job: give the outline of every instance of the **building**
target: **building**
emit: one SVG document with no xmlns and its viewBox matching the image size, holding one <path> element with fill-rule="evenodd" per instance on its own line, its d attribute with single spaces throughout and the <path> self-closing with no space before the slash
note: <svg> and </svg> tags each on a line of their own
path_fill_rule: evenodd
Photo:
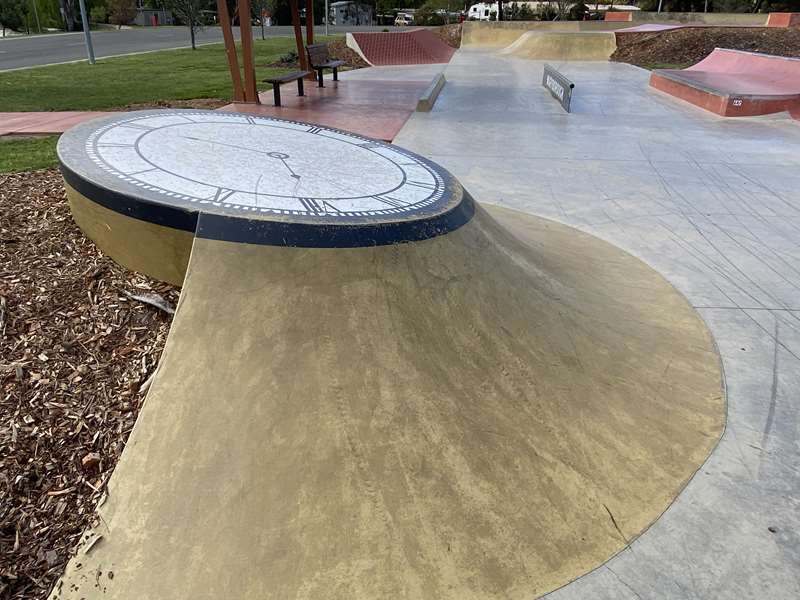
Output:
<svg viewBox="0 0 800 600">
<path fill-rule="evenodd" d="M 172 13 L 163 9 L 155 9 L 139 7 L 137 10 L 137 14 L 133 21 L 136 25 L 143 26 L 174 25 L 174 19 Z"/>
<path fill-rule="evenodd" d="M 334 2 L 329 5 L 331 21 L 331 25 L 370 25 L 374 24 L 374 8 L 375 7 L 352 0 L 346 0 L 342 1 Z"/>
</svg>

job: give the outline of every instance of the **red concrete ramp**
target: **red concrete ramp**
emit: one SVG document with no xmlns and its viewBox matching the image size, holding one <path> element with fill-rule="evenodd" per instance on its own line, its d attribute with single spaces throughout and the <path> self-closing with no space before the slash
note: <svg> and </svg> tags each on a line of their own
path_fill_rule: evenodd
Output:
<svg viewBox="0 0 800 600">
<path fill-rule="evenodd" d="M 794 116 L 800 114 L 800 59 L 781 57 L 763 54 L 717 48 L 707 57 L 695 65 L 683 70 L 664 69 L 653 71 L 650 80 L 651 86 L 722 116 L 753 116 L 788 111 Z"/>
<path fill-rule="evenodd" d="M 448 63 L 456 50 L 448 45 L 429 30 L 420 28 L 399 32 L 376 32 L 372 33 L 356 32 L 347 34 L 347 44 L 373 66 Z"/>
</svg>

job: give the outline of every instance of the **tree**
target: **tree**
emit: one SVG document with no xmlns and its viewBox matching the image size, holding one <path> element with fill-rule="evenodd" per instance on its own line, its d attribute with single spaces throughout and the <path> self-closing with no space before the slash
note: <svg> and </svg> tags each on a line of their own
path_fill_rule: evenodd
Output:
<svg viewBox="0 0 800 600">
<path fill-rule="evenodd" d="M 137 13 L 136 0 L 108 0 L 107 8 L 109 15 L 109 22 L 116 25 L 120 28 L 129 23 L 135 18 Z"/>
<path fill-rule="evenodd" d="M 106 6 L 102 5 L 96 5 L 91 8 L 90 13 L 90 21 L 94 23 L 106 23 L 108 16 L 108 12 Z"/>
<path fill-rule="evenodd" d="M 184 25 L 188 27 L 190 32 L 191 44 L 192 49 L 196 50 L 196 33 L 203 28 L 202 11 L 209 3 L 205 0 L 165 0 L 164 4 L 167 9 L 172 11 Z"/>
<path fill-rule="evenodd" d="M 6 28 L 15 31 L 21 31 L 25 28 L 27 14 L 28 10 L 24 0 L 0 0 L 0 26 L 2 29 L 2 36 L 5 37 Z"/>
<path fill-rule="evenodd" d="M 265 31 L 264 14 L 271 11 L 273 0 L 251 0 L 251 9 L 253 16 L 260 22 L 262 40 L 265 40 Z"/>
</svg>

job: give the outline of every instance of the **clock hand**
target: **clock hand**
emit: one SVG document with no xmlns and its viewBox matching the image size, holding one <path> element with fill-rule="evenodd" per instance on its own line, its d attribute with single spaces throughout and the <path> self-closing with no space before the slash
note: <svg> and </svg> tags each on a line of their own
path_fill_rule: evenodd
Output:
<svg viewBox="0 0 800 600">
<path fill-rule="evenodd" d="M 280 160 L 290 173 L 293 178 L 300 179 L 300 175 L 296 174 L 286 161 L 290 156 L 284 153 L 267 151 L 231 144 L 229 144 L 213 140 L 209 140 L 188 136 L 180 136 L 186 139 L 214 144 L 246 151 L 263 154 L 275 159 Z"/>
<path fill-rule="evenodd" d="M 274 152 L 270 152 L 267 156 L 281 160 L 281 161 L 290 173 L 292 177 L 296 179 L 300 179 L 300 175 L 296 174 L 286 161 L 289 156 L 283 153 Z"/>
</svg>

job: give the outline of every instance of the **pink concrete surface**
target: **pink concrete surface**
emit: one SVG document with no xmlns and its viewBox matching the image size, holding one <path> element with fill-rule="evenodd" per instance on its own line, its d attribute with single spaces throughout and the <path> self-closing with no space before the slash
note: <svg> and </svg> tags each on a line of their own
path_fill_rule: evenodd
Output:
<svg viewBox="0 0 800 600">
<path fill-rule="evenodd" d="M 748 52 L 717 48 L 706 58 L 693 66 L 683 70 L 655 70 L 649 80 L 651 86 L 723 116 L 752 116 L 787 111 L 794 116 L 800 109 L 800 59 L 788 58 Z"/>
<path fill-rule="evenodd" d="M 356 32 L 351 34 L 363 54 L 370 63 L 377 66 L 392 65 L 425 64 L 448 63 L 456 50 L 445 43 L 428 29 L 411 29 L 403 32 L 376 32 L 372 33 Z"/>
<path fill-rule="evenodd" d="M 61 111 L 57 112 L 14 112 L 0 113 L 0 136 L 9 135 L 54 134 L 62 133 L 76 124 L 95 118 L 107 115 L 112 113 L 102 112 Z"/>
<path fill-rule="evenodd" d="M 290 85 L 282 93 L 282 107 L 272 106 L 272 91 L 265 92 L 260 95 L 263 104 L 258 105 L 252 104 L 234 103 L 223 107 L 218 110 L 249 113 L 306 122 L 337 128 L 384 141 L 392 141 L 416 108 L 417 101 L 428 85 L 429 81 L 344 80 L 337 82 L 326 80 L 324 89 L 309 83 L 306 87 L 306 95 L 300 98 Z"/>
<path fill-rule="evenodd" d="M 628 11 L 607 11 L 604 16 L 604 21 L 615 22 L 628 22 L 633 20 L 633 16 L 632 12 Z"/>
<path fill-rule="evenodd" d="M 769 13 L 767 23 L 767 27 L 787 28 L 790 27 L 800 27 L 800 13 L 779 13 Z"/>
</svg>

